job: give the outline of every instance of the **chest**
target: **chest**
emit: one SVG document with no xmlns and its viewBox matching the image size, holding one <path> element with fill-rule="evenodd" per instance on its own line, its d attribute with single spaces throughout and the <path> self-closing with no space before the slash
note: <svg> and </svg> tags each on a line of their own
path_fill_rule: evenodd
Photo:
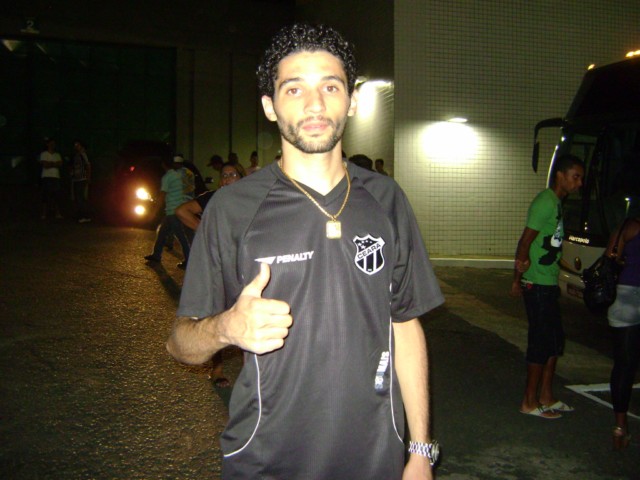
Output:
<svg viewBox="0 0 640 480">
<path fill-rule="evenodd" d="M 245 236 L 239 258 L 240 277 L 245 281 L 254 277 L 260 261 L 271 265 L 272 281 L 264 293 L 293 302 L 297 300 L 308 300 L 310 290 L 321 303 L 337 296 L 372 294 L 387 298 L 396 255 L 397 233 L 391 220 L 383 210 L 364 189 L 354 188 L 344 209 L 338 218 L 341 232 L 340 238 L 327 238 L 327 224 L 330 220 L 319 208 L 300 192 L 284 186 L 272 191 L 260 207 Z M 319 198 L 322 208 L 334 215 L 340 208 L 344 200 L 344 192 L 327 199 Z"/>
</svg>

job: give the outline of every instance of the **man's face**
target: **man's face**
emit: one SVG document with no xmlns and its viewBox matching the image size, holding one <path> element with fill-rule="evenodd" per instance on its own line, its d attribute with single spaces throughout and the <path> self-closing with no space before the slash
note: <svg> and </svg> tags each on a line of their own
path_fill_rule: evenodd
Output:
<svg viewBox="0 0 640 480">
<path fill-rule="evenodd" d="M 262 96 L 262 102 L 267 118 L 272 121 L 277 121 L 281 136 L 289 143 L 302 152 L 311 154 L 329 152 L 338 144 L 342 137 L 348 116 L 354 115 L 356 108 L 356 96 L 348 94 L 346 74 L 340 60 L 328 52 L 301 52 L 292 54 L 280 60 L 273 98 Z"/>
<path fill-rule="evenodd" d="M 557 172 L 557 179 L 560 188 L 566 195 L 577 192 L 582 185 L 583 184 L 584 170 L 581 166 L 576 165 L 564 172 Z"/>
</svg>

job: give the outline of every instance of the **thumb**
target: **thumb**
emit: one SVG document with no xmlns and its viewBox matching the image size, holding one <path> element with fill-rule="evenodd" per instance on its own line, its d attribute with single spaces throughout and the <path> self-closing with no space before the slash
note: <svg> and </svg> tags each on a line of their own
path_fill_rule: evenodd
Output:
<svg viewBox="0 0 640 480">
<path fill-rule="evenodd" d="M 260 263 L 260 271 L 256 277 L 242 290 L 242 295 L 247 295 L 255 297 L 262 297 L 262 292 L 266 287 L 269 282 L 270 278 L 270 269 L 269 265 L 265 263 Z"/>
</svg>

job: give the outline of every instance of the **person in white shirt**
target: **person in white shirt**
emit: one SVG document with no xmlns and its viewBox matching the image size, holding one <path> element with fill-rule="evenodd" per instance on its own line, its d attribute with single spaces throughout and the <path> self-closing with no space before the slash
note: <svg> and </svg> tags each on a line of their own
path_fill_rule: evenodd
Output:
<svg viewBox="0 0 640 480">
<path fill-rule="evenodd" d="M 41 178 L 42 196 L 42 207 L 41 218 L 45 220 L 48 211 L 53 210 L 56 219 L 62 218 L 59 208 L 60 176 L 60 168 L 62 165 L 62 159 L 60 155 L 56 150 L 56 144 L 54 139 L 46 139 L 46 150 L 41 153 L 39 157 L 39 162 L 42 168 Z"/>
</svg>

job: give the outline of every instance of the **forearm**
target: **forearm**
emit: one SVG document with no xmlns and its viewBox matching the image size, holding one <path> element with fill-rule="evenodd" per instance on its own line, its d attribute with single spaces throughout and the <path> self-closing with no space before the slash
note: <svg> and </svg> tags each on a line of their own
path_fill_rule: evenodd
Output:
<svg viewBox="0 0 640 480">
<path fill-rule="evenodd" d="M 182 205 L 176 209 L 176 215 L 184 225 L 195 231 L 198 227 L 200 222 L 200 218 L 196 214 L 190 207 L 190 202 Z"/>
<path fill-rule="evenodd" d="M 178 361 L 188 364 L 196 365 L 204 363 L 212 357 L 215 353 L 228 345 L 220 334 L 219 329 L 221 320 L 226 313 L 227 312 L 198 320 L 187 317 L 179 317 L 175 320 L 172 332 L 167 342 L 166 347 L 170 354 Z"/>
<path fill-rule="evenodd" d="M 526 226 L 518 242 L 515 258 L 514 267 L 514 283 L 520 281 L 523 273 L 527 271 L 530 265 L 530 260 L 529 253 L 532 244 L 539 232 Z"/>
<path fill-rule="evenodd" d="M 215 353 L 226 346 L 235 345 L 244 350 L 260 354 L 271 352 L 283 346 L 293 320 L 287 303 L 281 300 L 262 298 L 262 292 L 270 281 L 270 269 L 268 264 L 260 263 L 260 272 L 242 291 L 235 304 L 227 310 L 215 315 L 201 319 L 182 317 L 177 318 L 167 344 L 167 350 L 179 361 L 190 364 L 200 364 L 206 361 Z"/>
<path fill-rule="evenodd" d="M 409 321 L 400 323 L 394 323 L 395 347 L 395 367 L 404 403 L 411 440 L 418 442 L 428 442 L 430 438 L 429 429 L 429 386 L 427 346 L 424 332 L 417 318 Z"/>
<path fill-rule="evenodd" d="M 528 246 L 523 245 L 522 238 L 518 244 L 514 261 L 514 281 L 519 282 L 524 272 L 528 267 L 530 263 L 529 254 L 529 250 Z"/>
</svg>

